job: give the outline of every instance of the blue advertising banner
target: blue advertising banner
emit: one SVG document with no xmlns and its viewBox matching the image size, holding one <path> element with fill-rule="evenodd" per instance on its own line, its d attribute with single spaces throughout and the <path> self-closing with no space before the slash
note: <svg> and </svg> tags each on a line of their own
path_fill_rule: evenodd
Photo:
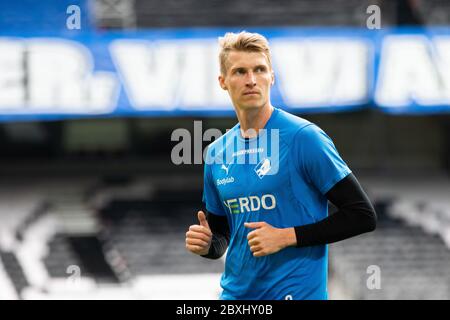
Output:
<svg viewBox="0 0 450 320">
<path fill-rule="evenodd" d="M 0 121 L 11 121 L 109 116 L 134 116 L 233 115 L 234 111 L 227 93 L 219 87 L 218 37 L 234 29 L 160 29 L 134 32 L 68 32 L 60 33 L 0 32 Z M 450 28 L 414 29 L 387 29 L 377 30 L 330 28 L 261 28 L 248 30 L 261 33 L 269 39 L 276 80 L 271 92 L 273 105 L 296 113 L 337 112 L 372 107 L 391 113 L 433 113 L 450 111 Z"/>
</svg>

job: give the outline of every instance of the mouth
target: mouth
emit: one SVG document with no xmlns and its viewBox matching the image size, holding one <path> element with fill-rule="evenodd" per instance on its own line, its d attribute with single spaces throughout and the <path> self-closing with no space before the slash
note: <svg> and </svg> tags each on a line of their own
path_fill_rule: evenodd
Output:
<svg viewBox="0 0 450 320">
<path fill-rule="evenodd" d="M 257 95 L 260 93 L 256 91 L 248 91 L 250 92 L 245 92 L 244 95 Z"/>
</svg>

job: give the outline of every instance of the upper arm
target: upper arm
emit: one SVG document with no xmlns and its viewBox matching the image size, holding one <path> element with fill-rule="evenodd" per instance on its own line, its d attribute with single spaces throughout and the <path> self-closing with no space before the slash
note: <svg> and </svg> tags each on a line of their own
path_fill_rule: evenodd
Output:
<svg viewBox="0 0 450 320">
<path fill-rule="evenodd" d="M 334 185 L 326 194 L 327 199 L 331 202 L 337 207 L 341 207 L 350 205 L 356 203 L 364 204 L 368 207 L 373 208 L 371 202 L 356 177 L 351 172 L 350 174 Z"/>
<path fill-rule="evenodd" d="M 309 183 L 313 185 L 324 195 L 339 181 L 348 175 L 351 171 L 339 154 L 335 146 L 330 138 L 325 132 L 315 125 L 311 124 L 299 130 L 295 136 L 293 143 L 293 150 L 295 154 L 294 158 L 297 169 L 300 173 Z"/>
<path fill-rule="evenodd" d="M 213 179 L 211 169 L 211 165 L 206 163 L 205 162 L 204 169 L 204 176 L 203 195 L 202 200 L 205 204 L 208 211 L 213 212 L 218 215 L 222 215 L 222 216 L 226 215 L 225 211 L 224 211 L 218 191 Z"/>
</svg>

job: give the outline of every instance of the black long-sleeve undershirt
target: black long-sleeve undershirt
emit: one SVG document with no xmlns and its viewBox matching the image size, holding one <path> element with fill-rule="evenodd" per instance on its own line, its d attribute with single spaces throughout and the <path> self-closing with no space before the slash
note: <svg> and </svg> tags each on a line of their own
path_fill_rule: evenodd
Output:
<svg viewBox="0 0 450 320">
<path fill-rule="evenodd" d="M 225 252 L 228 246 L 230 239 L 230 230 L 227 218 L 226 216 L 221 216 L 207 212 L 206 213 L 207 220 L 212 233 L 213 233 L 210 250 L 207 255 L 203 255 L 203 257 L 211 259 L 217 259 L 221 257 Z"/>
<path fill-rule="evenodd" d="M 324 219 L 315 223 L 295 227 L 297 243 L 296 247 L 301 247 L 327 244 L 353 237 L 357 235 L 375 230 L 377 220 L 376 213 L 368 197 L 353 174 L 349 175 L 337 183 L 325 194 L 328 200 L 337 207 L 338 211 Z"/>
<path fill-rule="evenodd" d="M 338 211 L 322 220 L 311 224 L 294 227 L 297 242 L 296 247 L 302 247 L 327 244 L 343 240 L 357 235 L 375 230 L 377 218 L 376 213 L 368 197 L 355 177 L 352 173 L 334 185 L 325 195 L 330 202 L 337 207 Z M 207 219 L 213 235 L 211 246 L 208 254 L 202 257 L 213 259 L 219 259 L 225 252 L 230 240 L 230 231 L 228 221 L 226 216 L 221 216 L 207 212 Z"/>
</svg>

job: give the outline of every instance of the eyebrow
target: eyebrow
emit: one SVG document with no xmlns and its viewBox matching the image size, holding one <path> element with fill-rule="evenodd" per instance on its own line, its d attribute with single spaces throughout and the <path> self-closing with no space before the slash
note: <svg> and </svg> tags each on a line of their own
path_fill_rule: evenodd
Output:
<svg viewBox="0 0 450 320">
<path fill-rule="evenodd" d="M 262 65 L 258 65 L 253 68 L 262 68 L 267 69 L 267 67 L 268 66 L 264 65 L 260 64 Z"/>
<path fill-rule="evenodd" d="M 231 69 L 231 72 L 234 72 L 240 69 L 242 69 L 246 70 L 250 68 L 242 67 L 235 67 Z M 253 67 L 253 69 L 260 68 L 268 69 L 266 65 L 260 64 L 261 65 L 257 65 Z"/>
</svg>

